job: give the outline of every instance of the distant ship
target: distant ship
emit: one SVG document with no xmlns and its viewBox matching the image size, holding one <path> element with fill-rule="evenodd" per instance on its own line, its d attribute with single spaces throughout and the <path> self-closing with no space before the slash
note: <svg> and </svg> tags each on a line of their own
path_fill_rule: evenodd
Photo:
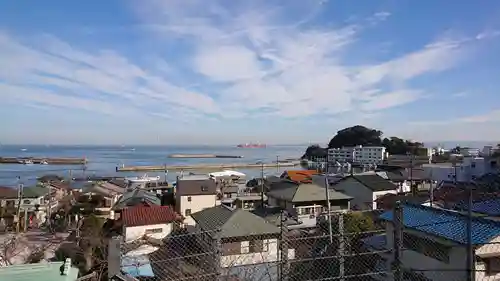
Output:
<svg viewBox="0 0 500 281">
<path fill-rule="evenodd" d="M 239 148 L 266 148 L 266 144 L 254 143 L 247 143 L 245 144 L 240 144 L 236 146 Z"/>
</svg>

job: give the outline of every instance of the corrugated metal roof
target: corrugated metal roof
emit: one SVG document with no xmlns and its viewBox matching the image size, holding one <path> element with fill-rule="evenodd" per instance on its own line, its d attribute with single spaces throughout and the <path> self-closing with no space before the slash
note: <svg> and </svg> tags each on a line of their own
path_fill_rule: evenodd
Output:
<svg viewBox="0 0 500 281">
<path fill-rule="evenodd" d="M 420 205 L 408 204 L 403 204 L 403 223 L 405 227 L 443 238 L 461 244 L 467 244 L 467 216 L 457 212 Z M 480 245 L 488 243 L 494 238 L 500 235 L 500 222 L 476 217 L 472 217 L 472 245 Z M 382 214 L 380 218 L 387 221 L 393 221 L 393 211 L 389 211 Z"/>
<path fill-rule="evenodd" d="M 63 266 L 65 262 L 52 262 L 48 263 L 26 264 L 19 265 L 15 265 L 0 267 L 0 280 L 11 281 L 30 281 L 34 280 L 41 281 L 73 281 L 77 279 L 78 269 L 74 267 L 69 267 L 69 272 L 65 275 L 61 275 L 60 270 L 61 266 Z"/>
</svg>

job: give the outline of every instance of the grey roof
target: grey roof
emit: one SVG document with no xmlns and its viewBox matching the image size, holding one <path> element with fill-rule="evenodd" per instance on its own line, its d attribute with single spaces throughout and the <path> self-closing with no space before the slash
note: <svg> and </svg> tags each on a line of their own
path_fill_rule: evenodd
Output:
<svg viewBox="0 0 500 281">
<path fill-rule="evenodd" d="M 120 197 L 113 207 L 113 210 L 120 210 L 127 207 L 134 206 L 138 204 L 143 202 L 148 204 L 161 206 L 161 200 L 155 194 L 139 189 L 135 189 L 126 192 Z"/>
<path fill-rule="evenodd" d="M 298 183 L 290 181 L 282 181 L 273 185 L 273 190 L 267 193 L 268 197 L 284 200 L 291 202 L 301 202 L 322 201 L 326 200 L 325 188 L 315 184 L 311 183 Z M 349 200 L 353 198 L 341 192 L 336 191 L 332 189 L 329 189 L 329 194 L 330 200 Z"/>
<path fill-rule="evenodd" d="M 194 180 L 178 179 L 176 186 L 176 191 L 177 195 L 181 196 L 202 195 L 215 195 L 217 192 L 217 187 L 215 181 L 211 179 L 192 179 Z"/>
<path fill-rule="evenodd" d="M 350 178 L 356 180 L 374 192 L 383 191 L 397 190 L 398 186 L 394 184 L 389 180 L 382 177 L 377 174 L 362 174 L 358 175 L 353 175 L 349 177 L 346 177 L 345 180 L 341 181 L 338 182 L 337 185 L 341 185 L 346 180 Z"/>
<path fill-rule="evenodd" d="M 260 235 L 279 234 L 280 230 L 277 226 L 250 212 L 240 209 L 233 209 L 220 205 L 214 207 L 205 209 L 199 212 L 192 214 L 192 217 L 203 231 L 208 231 L 212 237 L 216 237 L 220 234 L 220 238 L 225 238 L 251 236 Z M 220 228 L 220 232 L 216 231 Z"/>
</svg>

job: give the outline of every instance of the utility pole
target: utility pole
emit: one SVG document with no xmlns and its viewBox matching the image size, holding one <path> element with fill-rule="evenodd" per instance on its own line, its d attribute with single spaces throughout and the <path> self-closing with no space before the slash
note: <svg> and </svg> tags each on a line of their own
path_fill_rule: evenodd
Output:
<svg viewBox="0 0 500 281">
<path fill-rule="evenodd" d="M 51 190 L 51 186 L 49 182 L 48 187 L 48 201 L 46 209 L 47 213 L 47 217 L 46 220 L 48 228 L 50 232 L 52 231 L 51 224 Z"/>
<path fill-rule="evenodd" d="M 334 243 L 333 242 L 333 239 L 331 215 L 331 206 L 330 201 L 329 186 L 328 177 L 325 173 L 325 195 L 327 203 L 327 215 L 328 231 L 330 244 Z"/>
<path fill-rule="evenodd" d="M 467 254 L 466 258 L 467 264 L 467 281 L 475 281 L 475 255 L 474 248 L 472 244 L 472 212 L 473 198 L 472 194 L 473 190 L 473 186 L 471 182 L 469 182 L 468 189 L 468 203 L 467 218 L 467 222 L 466 229 L 467 233 L 466 237 L 467 241 Z"/>
<path fill-rule="evenodd" d="M 264 195 L 264 165 L 263 161 L 260 161 L 261 167 L 261 177 L 260 181 L 261 195 L 261 206 L 263 209 L 264 205 L 264 200 L 265 202 Z"/>
<path fill-rule="evenodd" d="M 277 154 L 276 158 L 276 162 L 277 172 L 279 173 L 280 166 L 279 165 L 279 157 Z"/>
<path fill-rule="evenodd" d="M 407 154 L 409 158 L 410 164 L 410 174 L 409 172 L 410 180 L 410 187 L 412 195 L 413 196 L 417 196 L 417 190 L 414 186 L 413 181 L 413 164 L 414 166 L 413 160 L 413 156 L 412 152 L 408 152 Z"/>
<path fill-rule="evenodd" d="M 23 193 L 23 188 L 24 188 L 23 184 L 20 179 L 20 177 L 17 177 L 18 185 L 18 203 L 16 215 L 17 217 L 16 232 L 19 233 L 20 231 L 20 214 L 22 201 Z"/>
<path fill-rule="evenodd" d="M 339 254 L 339 277 L 341 277 L 340 281 L 344 281 L 345 269 L 345 264 L 344 266 L 345 260 L 345 240 L 344 219 L 344 214 L 343 212 L 339 212 L 338 222 L 339 234 L 339 250 L 338 248 Z"/>
</svg>

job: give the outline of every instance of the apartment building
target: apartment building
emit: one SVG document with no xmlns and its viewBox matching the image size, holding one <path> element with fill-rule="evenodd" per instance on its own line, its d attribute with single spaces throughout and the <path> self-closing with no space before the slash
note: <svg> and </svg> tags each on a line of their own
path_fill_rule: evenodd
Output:
<svg viewBox="0 0 500 281">
<path fill-rule="evenodd" d="M 382 164 L 386 157 L 386 148 L 381 146 L 363 146 L 359 145 L 359 146 L 352 147 L 332 148 L 328 150 L 328 163 L 335 163 L 337 162 L 342 163 L 371 164 Z"/>
</svg>

